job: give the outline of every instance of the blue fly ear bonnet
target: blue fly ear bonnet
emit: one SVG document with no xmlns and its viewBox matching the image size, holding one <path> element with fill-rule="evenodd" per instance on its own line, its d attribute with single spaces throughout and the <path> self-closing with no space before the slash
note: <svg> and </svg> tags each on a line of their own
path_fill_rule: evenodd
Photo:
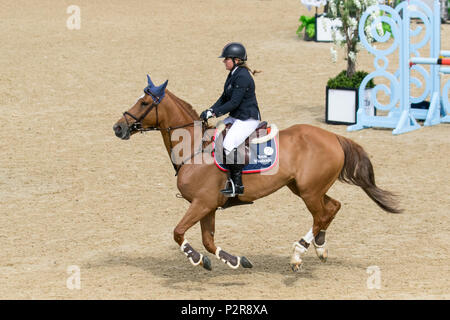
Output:
<svg viewBox="0 0 450 320">
<path fill-rule="evenodd" d="M 155 102 L 155 103 L 159 103 L 163 98 L 165 95 L 165 89 L 168 83 L 167 79 L 163 84 L 159 86 L 155 86 L 152 82 L 149 75 L 147 75 L 148 82 L 148 86 L 144 89 L 144 92 L 152 97 Z"/>
</svg>

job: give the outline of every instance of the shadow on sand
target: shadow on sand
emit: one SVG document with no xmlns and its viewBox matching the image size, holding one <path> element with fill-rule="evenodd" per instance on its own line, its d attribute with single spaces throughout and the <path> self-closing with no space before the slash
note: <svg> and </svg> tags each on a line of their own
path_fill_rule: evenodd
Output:
<svg viewBox="0 0 450 320">
<path fill-rule="evenodd" d="M 137 268 L 149 273 L 153 276 L 164 280 L 162 285 L 171 288 L 177 288 L 184 287 L 188 285 L 192 288 L 192 284 L 196 284 L 200 287 L 205 285 L 222 287 L 231 286 L 247 286 L 249 280 L 246 276 L 251 274 L 258 275 L 263 277 L 269 275 L 280 275 L 284 278 L 280 281 L 287 287 L 294 286 L 300 279 L 319 280 L 327 277 L 328 272 L 341 268 L 356 268 L 365 270 L 365 266 L 354 264 L 349 265 L 348 261 L 342 261 L 334 259 L 330 260 L 326 263 L 320 262 L 318 258 L 313 255 L 304 257 L 304 266 L 300 272 L 294 273 L 291 269 L 289 263 L 289 257 L 285 256 L 271 255 L 256 255 L 248 256 L 248 259 L 253 263 L 253 268 L 245 269 L 241 267 L 236 270 L 231 269 L 213 256 L 209 254 L 208 255 L 212 263 L 212 271 L 208 271 L 200 267 L 193 267 L 183 256 L 175 254 L 171 254 L 164 257 L 149 256 L 143 257 L 135 257 L 124 253 L 120 254 L 110 254 L 105 257 L 95 261 L 85 263 L 84 267 L 88 268 L 117 267 L 129 266 Z M 229 276 L 232 276 L 232 281 L 229 280 Z M 327 267 L 331 270 L 326 271 Z"/>
</svg>

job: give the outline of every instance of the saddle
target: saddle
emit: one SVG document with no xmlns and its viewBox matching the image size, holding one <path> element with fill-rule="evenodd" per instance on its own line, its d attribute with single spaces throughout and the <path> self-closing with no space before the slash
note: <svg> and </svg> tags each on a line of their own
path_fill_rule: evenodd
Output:
<svg viewBox="0 0 450 320">
<path fill-rule="evenodd" d="M 258 136 L 261 134 L 261 136 L 264 136 L 267 132 L 267 134 L 270 133 L 270 126 L 268 129 L 268 123 L 265 121 L 261 121 L 255 130 L 255 131 Z M 232 123 L 224 124 L 225 126 L 225 128 L 223 128 L 221 123 L 219 122 L 217 126 L 216 127 L 218 131 L 221 130 L 221 134 L 222 132 L 224 139 L 225 137 L 232 125 Z M 249 138 L 251 137 L 248 137 L 245 142 L 247 145 L 249 142 Z"/>
<path fill-rule="evenodd" d="M 244 151 L 244 156 L 245 162 L 242 164 L 249 164 L 250 154 L 250 137 L 251 136 L 247 137 L 243 144 L 244 144 L 244 148 L 240 147 L 237 151 Z M 255 132 L 258 138 L 260 136 L 265 136 L 267 133 L 267 122 L 265 121 L 261 121 L 255 130 L 251 137 Z M 221 133 L 224 140 L 232 124 L 233 123 L 228 123 L 230 124 L 226 124 L 224 129 L 223 129 Z M 225 152 L 223 155 L 224 159 L 226 158 Z M 240 156 L 242 157 L 242 153 Z M 237 156 L 236 154 L 235 157 Z"/>
<path fill-rule="evenodd" d="M 255 130 L 237 149 L 237 154 L 234 154 L 234 160 L 240 159 L 238 163 L 245 164 L 243 171 L 243 173 L 252 173 L 264 171 L 270 169 L 275 163 L 278 157 L 278 153 L 275 138 L 278 133 L 278 129 L 275 124 L 268 125 L 267 121 L 262 121 Z M 213 156 L 217 167 L 223 171 L 228 171 L 226 160 L 227 158 L 223 151 L 222 143 L 228 132 L 232 124 L 224 124 L 221 120 L 216 127 L 216 131 L 213 138 Z"/>
</svg>

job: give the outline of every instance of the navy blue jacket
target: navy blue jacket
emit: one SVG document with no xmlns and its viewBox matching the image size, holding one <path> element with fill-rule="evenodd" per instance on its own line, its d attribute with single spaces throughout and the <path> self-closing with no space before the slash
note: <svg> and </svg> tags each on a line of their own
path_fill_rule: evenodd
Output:
<svg viewBox="0 0 450 320">
<path fill-rule="evenodd" d="M 229 73 L 224 86 L 224 90 L 221 96 L 211 108 L 216 116 L 219 117 L 229 112 L 231 117 L 241 120 L 246 120 L 251 118 L 257 120 L 261 119 L 257 101 L 255 94 L 255 83 L 250 73 L 246 68 L 238 67 L 233 74 Z"/>
</svg>

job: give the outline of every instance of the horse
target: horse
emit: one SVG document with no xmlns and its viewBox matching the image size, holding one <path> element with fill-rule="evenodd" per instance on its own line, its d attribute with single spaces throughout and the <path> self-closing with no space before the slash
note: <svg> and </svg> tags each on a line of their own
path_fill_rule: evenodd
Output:
<svg viewBox="0 0 450 320">
<path fill-rule="evenodd" d="M 312 242 L 319 260 L 327 261 L 328 251 L 325 235 L 327 229 L 341 207 L 340 202 L 330 197 L 327 192 L 337 180 L 360 187 L 382 210 L 391 213 L 400 213 L 395 194 L 379 188 L 375 183 L 374 169 L 368 155 L 360 145 L 350 139 L 318 127 L 306 124 L 297 124 L 277 132 L 279 150 L 278 168 L 264 174 L 243 174 L 243 182 L 245 189 L 244 194 L 239 196 L 234 205 L 247 204 L 269 195 L 286 186 L 297 196 L 303 200 L 313 217 L 313 225 L 306 235 L 293 244 L 290 265 L 294 272 L 300 271 L 303 262 L 302 258 Z M 193 248 L 185 237 L 185 233 L 200 221 L 202 242 L 206 250 L 233 269 L 240 267 L 251 268 L 252 264 L 246 257 L 233 255 L 216 246 L 214 239 L 216 209 L 224 207 L 229 199 L 219 192 L 227 181 L 227 174 L 217 168 L 211 158 L 210 152 L 205 152 L 205 142 L 201 143 L 200 150 L 179 154 L 183 161 L 176 163 L 173 158 L 173 150 L 182 142 L 173 140 L 175 131 L 182 129 L 189 134 L 183 135 L 183 143 L 195 145 L 194 130 L 199 122 L 203 134 L 213 127 L 201 121 L 199 115 L 190 104 L 176 96 L 166 88 L 168 81 L 159 86 L 154 85 L 147 74 L 147 84 L 143 94 L 136 102 L 113 126 L 114 134 L 122 140 L 127 140 L 136 133 L 153 130 L 160 131 L 166 148 L 176 172 L 177 187 L 182 197 L 190 203 L 188 210 L 173 230 L 173 238 L 193 266 L 201 266 L 207 270 L 212 270 L 211 260 Z"/>
</svg>

